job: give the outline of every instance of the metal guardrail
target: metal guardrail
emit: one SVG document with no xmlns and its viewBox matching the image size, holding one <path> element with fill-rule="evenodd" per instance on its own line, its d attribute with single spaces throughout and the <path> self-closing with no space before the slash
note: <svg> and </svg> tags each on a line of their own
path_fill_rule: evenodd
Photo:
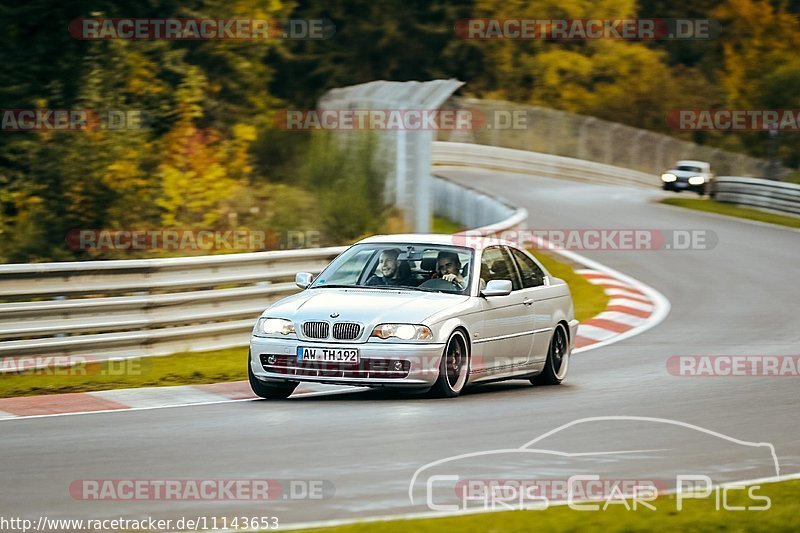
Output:
<svg viewBox="0 0 800 533">
<path fill-rule="evenodd" d="M 455 166 L 476 167 L 531 174 L 546 177 L 565 178 L 595 183 L 634 185 L 646 187 L 655 187 L 661 185 L 658 176 L 605 164 L 549 154 L 492 146 L 440 141 L 433 144 L 433 165 L 438 166 Z"/>
<path fill-rule="evenodd" d="M 501 199 L 494 198 L 478 191 L 436 176 L 432 176 L 434 214 L 452 221 L 458 221 L 464 228 L 477 228 L 483 231 L 500 231 L 513 228 L 527 220 L 527 210 L 513 207 Z"/>
<path fill-rule="evenodd" d="M 712 187 L 712 196 L 718 201 L 736 204 L 742 206 L 800 215 L 800 185 L 746 177 L 721 176 L 714 181 Z"/>
<path fill-rule="evenodd" d="M 293 277 L 299 270 L 319 272 L 345 247 L 158 259 L 0 265 L 0 340 L 0 358 L 35 356 L 82 356 L 94 361 L 122 357 L 161 355 L 184 351 L 210 350 L 246 344 L 256 317 L 273 301 L 297 291 Z M 6 360 L 0 370 L 14 370 L 16 365 Z"/>
</svg>

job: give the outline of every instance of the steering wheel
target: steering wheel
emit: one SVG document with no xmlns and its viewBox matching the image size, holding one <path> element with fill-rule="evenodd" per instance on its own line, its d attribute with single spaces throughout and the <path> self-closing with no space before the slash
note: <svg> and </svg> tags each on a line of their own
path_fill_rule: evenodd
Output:
<svg viewBox="0 0 800 533">
<path fill-rule="evenodd" d="M 459 284 L 454 281 L 450 282 L 440 278 L 435 278 L 426 281 L 419 285 L 419 287 L 426 288 L 430 288 L 436 290 L 446 290 L 451 289 L 455 286 L 458 290 L 462 290 Z"/>
</svg>

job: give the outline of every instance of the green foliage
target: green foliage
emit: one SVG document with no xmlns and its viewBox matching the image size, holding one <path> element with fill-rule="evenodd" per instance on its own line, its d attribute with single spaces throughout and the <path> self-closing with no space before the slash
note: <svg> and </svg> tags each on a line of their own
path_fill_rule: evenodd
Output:
<svg viewBox="0 0 800 533">
<path fill-rule="evenodd" d="M 319 132 L 312 136 L 305 163 L 298 171 L 298 183 L 316 195 L 315 216 L 325 231 L 323 244 L 332 244 L 352 241 L 359 236 L 380 232 L 389 214 L 384 202 L 384 171 L 376 160 L 377 138 L 370 133 L 354 132 L 343 137 L 333 133 Z"/>
<path fill-rule="evenodd" d="M 473 16 L 472 1 L 456 0 L 408 0 L 400 2 L 395 0 L 327 0 L 323 2 L 300 2 L 291 15 L 298 18 L 327 18 L 335 23 L 336 31 L 332 38 L 323 40 L 300 40 L 291 42 L 284 48 L 273 50 L 269 59 L 279 71 L 269 87 L 272 93 L 301 107 L 313 107 L 317 100 L 327 89 L 382 79 L 402 81 L 452 77 L 471 80 L 487 74 L 492 67 L 483 63 L 482 43 L 471 43 L 455 38 L 453 27 L 457 20 Z"/>
</svg>

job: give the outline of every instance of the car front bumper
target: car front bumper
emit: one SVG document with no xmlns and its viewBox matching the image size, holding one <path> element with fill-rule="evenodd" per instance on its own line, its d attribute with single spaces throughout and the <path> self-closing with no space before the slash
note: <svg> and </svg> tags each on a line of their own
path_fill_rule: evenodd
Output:
<svg viewBox="0 0 800 533">
<path fill-rule="evenodd" d="M 318 342 L 294 339 L 267 338 L 253 336 L 250 343 L 250 364 L 254 376 L 263 381 L 298 381 L 361 386 L 383 386 L 421 388 L 433 386 L 439 374 L 439 364 L 445 347 L 445 343 L 402 343 L 390 342 L 344 343 Z M 359 350 L 360 363 L 356 364 L 312 362 L 299 362 L 296 355 L 298 346 L 352 349 Z"/>
<path fill-rule="evenodd" d="M 706 184 L 700 185 L 692 185 L 687 182 L 689 181 L 681 181 L 679 180 L 674 182 L 663 182 L 662 187 L 664 190 L 675 191 L 689 191 L 698 193 L 706 190 Z"/>
</svg>

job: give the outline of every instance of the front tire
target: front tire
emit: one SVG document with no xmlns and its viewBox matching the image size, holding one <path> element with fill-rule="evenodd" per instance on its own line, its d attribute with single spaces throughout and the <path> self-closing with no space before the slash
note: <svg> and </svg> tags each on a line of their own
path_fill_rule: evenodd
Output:
<svg viewBox="0 0 800 533">
<path fill-rule="evenodd" d="M 457 397 L 462 391 L 466 384 L 469 371 L 469 357 L 466 338 L 461 330 L 457 330 L 450 336 L 441 359 L 439 367 L 439 376 L 436 382 L 429 392 L 431 396 L 439 398 L 450 398 Z"/>
<path fill-rule="evenodd" d="M 566 376 L 569 364 L 570 350 L 566 330 L 563 324 L 558 324 L 554 332 L 548 351 L 546 363 L 542 372 L 530 380 L 532 384 L 545 384 L 556 385 L 562 383 Z"/>
<path fill-rule="evenodd" d="M 258 396 L 265 399 L 285 399 L 289 397 L 300 383 L 297 382 L 273 383 L 265 383 L 256 378 L 252 370 L 250 358 L 250 354 L 248 354 L 248 378 L 252 391 Z"/>
</svg>

